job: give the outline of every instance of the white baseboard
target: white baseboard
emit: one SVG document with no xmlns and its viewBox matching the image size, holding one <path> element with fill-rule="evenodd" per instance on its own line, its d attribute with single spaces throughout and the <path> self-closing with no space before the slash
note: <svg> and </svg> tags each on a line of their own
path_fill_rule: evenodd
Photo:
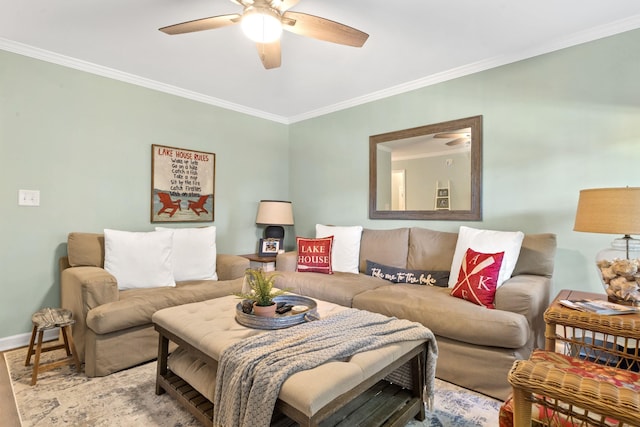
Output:
<svg viewBox="0 0 640 427">
<path fill-rule="evenodd" d="M 28 346 L 31 337 L 31 333 L 22 334 L 1 338 L 0 339 L 0 351 L 5 351 L 27 346 Z M 59 335 L 59 331 L 58 327 L 53 329 L 47 330 L 44 332 L 43 339 L 45 341 L 50 341 L 58 339 Z"/>
</svg>

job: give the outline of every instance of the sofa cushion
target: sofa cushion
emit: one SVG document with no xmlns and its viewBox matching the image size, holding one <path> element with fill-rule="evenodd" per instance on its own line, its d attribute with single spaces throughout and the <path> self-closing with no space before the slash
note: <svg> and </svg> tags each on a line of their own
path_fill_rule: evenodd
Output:
<svg viewBox="0 0 640 427">
<path fill-rule="evenodd" d="M 457 282 L 462 260 L 466 251 L 470 248 L 477 252 L 490 253 L 504 252 L 500 273 L 497 284 L 498 288 L 503 282 L 511 277 L 517 261 L 524 236 L 523 232 L 510 232 L 490 230 L 484 230 L 461 226 L 459 232 L 458 239 L 451 267 L 451 275 L 449 281 L 449 287 L 454 287 Z"/>
<path fill-rule="evenodd" d="M 243 277 L 234 280 L 224 281 L 194 281 L 178 282 L 176 287 L 170 287 L 139 289 L 133 289 L 120 292 L 120 300 L 98 306 L 88 312 L 86 322 L 88 327 L 98 335 L 105 334 L 143 325 L 150 324 L 152 315 L 159 309 L 226 296 L 242 290 Z"/>
<path fill-rule="evenodd" d="M 551 277 L 553 273 L 555 256 L 557 244 L 556 239 L 556 235 L 551 233 L 543 233 L 539 234 L 525 234 L 519 256 L 512 275 L 532 274 Z"/>
<path fill-rule="evenodd" d="M 445 271 L 450 271 L 457 240 L 457 233 L 436 231 L 423 228 L 414 227 L 410 229 L 409 236 L 409 244 L 407 262 L 406 268 L 414 270 Z"/>
<path fill-rule="evenodd" d="M 354 295 L 352 307 L 419 322 L 433 331 L 435 335 L 467 343 L 485 346 L 517 349 L 525 345 L 528 341 L 531 332 L 526 318 L 520 314 L 499 310 L 490 310 L 461 299 L 450 296 L 450 288 L 397 284 L 389 284 Z"/>
<path fill-rule="evenodd" d="M 476 252 L 469 247 L 464 255 L 458 277 L 458 281 L 451 291 L 451 295 L 488 308 L 493 309 L 497 283 L 504 255 L 504 252 L 489 254 Z"/>
<path fill-rule="evenodd" d="M 328 226 L 320 224 L 316 224 L 316 238 L 334 236 L 332 251 L 332 271 L 359 274 L 359 258 L 361 237 L 363 228 L 362 226 Z"/>
<path fill-rule="evenodd" d="M 104 267 L 104 234 L 93 233 L 73 232 L 68 234 L 67 245 L 67 252 L 70 267 L 86 266 L 99 267 Z"/>
<path fill-rule="evenodd" d="M 303 272 L 314 272 L 326 274 L 333 274 L 332 267 L 332 256 L 333 236 L 314 239 L 299 237 L 296 238 L 297 248 L 297 262 L 296 271 Z"/>
<path fill-rule="evenodd" d="M 173 235 L 172 231 L 133 232 L 105 229 L 105 270 L 117 278 L 119 289 L 144 288 L 166 286 L 175 286 L 172 268 L 172 247 Z"/>
<path fill-rule="evenodd" d="M 363 229 L 360 246 L 359 271 L 365 274 L 367 267 L 367 260 L 399 268 L 407 268 L 407 260 L 409 241 L 409 228 L 397 228 L 399 229 L 381 230 Z"/>
<path fill-rule="evenodd" d="M 313 298 L 317 298 L 322 300 L 347 307 L 351 307 L 354 296 L 362 292 L 386 285 L 389 283 L 381 279 L 361 274 L 354 274 L 350 273 L 336 272 L 331 276 L 319 273 L 302 273 L 283 271 L 279 271 L 276 278 L 275 284 L 277 288 L 284 289 L 288 289 L 292 292 Z"/>
<path fill-rule="evenodd" d="M 216 226 L 207 226 L 209 227 L 185 228 L 174 228 L 156 227 L 155 231 L 170 231 L 173 233 L 172 256 L 171 261 L 175 281 L 198 280 L 218 280 L 216 269 Z"/>
<path fill-rule="evenodd" d="M 449 271 L 444 271 L 434 272 L 418 270 L 409 270 L 401 268 L 388 266 L 367 260 L 366 275 L 380 278 L 393 283 L 405 283 L 409 284 L 433 286 L 448 287 Z"/>
</svg>

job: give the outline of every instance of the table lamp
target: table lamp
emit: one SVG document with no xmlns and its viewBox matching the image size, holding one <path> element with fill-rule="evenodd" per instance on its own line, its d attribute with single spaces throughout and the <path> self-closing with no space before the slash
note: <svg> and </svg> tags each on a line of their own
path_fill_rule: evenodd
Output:
<svg viewBox="0 0 640 427">
<path fill-rule="evenodd" d="M 258 207 L 258 211 L 256 220 L 256 224 L 263 225 L 267 225 L 264 234 L 264 238 L 271 238 L 284 239 L 284 225 L 294 225 L 294 222 L 292 208 L 292 203 L 289 201 L 267 200 L 261 200 Z"/>
<path fill-rule="evenodd" d="M 602 281 L 610 301 L 626 304 L 635 305 L 640 305 L 640 274 L 639 270 L 640 262 L 640 240 L 632 238 L 632 234 L 640 234 L 640 188 L 623 187 L 625 188 L 605 188 L 581 190 L 576 214 L 574 231 L 624 235 L 613 241 L 611 247 L 599 252 L 596 257 L 596 262 L 599 269 Z"/>
</svg>

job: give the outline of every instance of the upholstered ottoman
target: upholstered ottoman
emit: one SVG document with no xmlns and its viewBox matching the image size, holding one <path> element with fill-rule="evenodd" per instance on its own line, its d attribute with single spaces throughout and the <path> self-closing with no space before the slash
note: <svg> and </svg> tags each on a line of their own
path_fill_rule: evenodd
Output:
<svg viewBox="0 0 640 427">
<path fill-rule="evenodd" d="M 321 421 L 332 426 L 332 417 L 354 417 L 355 422 L 366 416 L 386 417 L 391 425 L 403 425 L 412 418 L 424 419 L 424 364 L 428 345 L 436 345 L 425 340 L 413 340 L 400 342 L 373 350 L 355 354 L 349 360 L 331 361 L 309 370 L 297 372 L 286 379 L 281 388 L 276 405 L 277 410 L 302 425 L 317 425 Z M 218 362 L 224 350 L 234 343 L 247 337 L 270 332 L 241 326 L 235 319 L 235 309 L 238 299 L 234 297 L 225 297 L 161 310 L 154 314 L 153 321 L 160 336 L 156 392 L 160 394 L 166 391 L 187 407 L 204 425 L 212 425 L 213 408 Z M 382 380 L 391 374 L 409 367 L 410 374 L 403 377 L 413 379 L 412 384 L 407 388 Z M 347 308 L 316 299 L 320 318 L 343 311 Z M 374 408 L 364 415 L 350 407 L 349 403 L 359 399 Z M 180 347 L 169 356 L 168 350 L 168 341 L 176 342 Z"/>
</svg>

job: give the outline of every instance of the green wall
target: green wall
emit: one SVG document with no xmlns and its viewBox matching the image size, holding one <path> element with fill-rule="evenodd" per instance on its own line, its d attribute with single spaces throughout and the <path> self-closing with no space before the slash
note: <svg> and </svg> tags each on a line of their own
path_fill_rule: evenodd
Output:
<svg viewBox="0 0 640 427">
<path fill-rule="evenodd" d="M 255 227 L 255 218 L 259 199 L 288 199 L 287 125 L 280 124 L 18 55 L 0 50 L 0 195 L 2 201 L 0 259 L 0 339 L 29 332 L 31 314 L 44 306 L 59 306 L 58 258 L 66 253 L 66 236 L 71 231 L 101 232 L 105 228 L 139 231 L 152 230 L 156 224 L 150 224 L 151 144 L 158 144 L 216 153 L 215 217 L 218 251 L 226 253 L 253 253 L 262 230 Z M 41 190 L 40 207 L 24 207 L 17 204 L 19 189 Z M 264 166 L 282 163 L 281 169 Z"/>
<path fill-rule="evenodd" d="M 253 224 L 259 199 L 289 199 L 293 201 L 296 226 L 287 230 L 288 247 L 295 235 L 313 236 L 315 223 L 343 225 L 357 224 L 377 229 L 414 226 L 455 232 L 460 225 L 533 233 L 550 231 L 559 235 L 554 289 L 570 288 L 601 291 L 591 259 L 616 236 L 572 232 L 579 189 L 614 186 L 639 186 L 640 142 L 640 61 L 637 48 L 640 43 L 640 29 L 286 126 L 276 123 L 17 55 L 0 51 L 0 194 L 2 202 L 0 258 L 0 343 L 29 332 L 31 314 L 41 307 L 59 305 L 58 258 L 66 253 L 66 235 L 72 231 L 101 232 L 104 227 L 142 231 L 154 228 L 149 219 L 151 143 L 217 153 L 215 222 L 220 253 L 252 253 L 262 231 Z M 475 222 L 368 220 L 368 139 L 371 135 L 480 114 L 484 116 L 483 185 L 483 221 Z M 41 190 L 41 207 L 21 207 L 16 204 L 18 189 Z"/>
<path fill-rule="evenodd" d="M 460 225 L 503 230 L 521 230 L 528 233 L 551 232 L 558 235 L 558 249 L 554 279 L 555 292 L 565 287 L 602 292 L 592 260 L 600 249 L 607 247 L 616 236 L 572 231 L 579 190 L 598 187 L 639 186 L 640 144 L 640 31 L 636 30 L 417 90 L 290 125 L 291 196 L 296 211 L 296 232 L 301 235 L 313 235 L 316 221 L 342 225 L 358 224 L 375 229 L 415 226 L 447 231 L 457 231 Z M 368 136 L 475 115 L 483 115 L 483 220 L 479 222 L 368 220 Z"/>
</svg>

